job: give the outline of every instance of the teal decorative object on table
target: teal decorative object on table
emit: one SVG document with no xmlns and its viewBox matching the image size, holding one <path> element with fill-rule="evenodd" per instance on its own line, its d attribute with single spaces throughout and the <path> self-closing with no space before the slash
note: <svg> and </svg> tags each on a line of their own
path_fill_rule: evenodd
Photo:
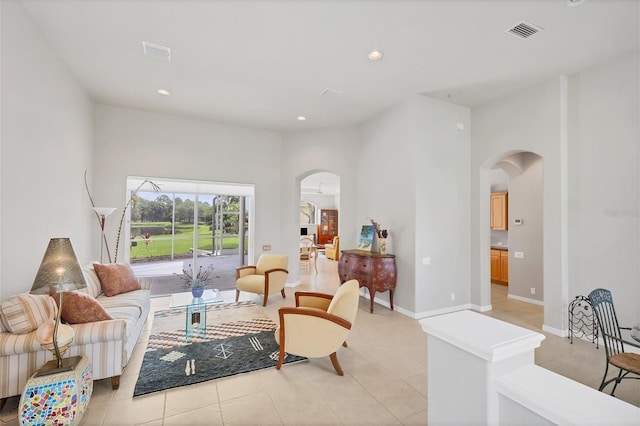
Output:
<svg viewBox="0 0 640 426">
<path fill-rule="evenodd" d="M 203 294 L 204 290 L 204 284 L 201 280 L 197 279 L 193 279 L 191 286 L 191 292 L 194 298 L 201 298 Z"/>
<path fill-rule="evenodd" d="M 189 287 L 194 298 L 201 298 L 207 283 L 219 277 L 219 276 L 212 276 L 214 269 L 213 265 L 209 265 L 205 270 L 201 265 L 195 275 L 191 264 L 188 264 L 187 268 L 183 268 L 183 274 L 174 274 L 177 276 Z"/>
</svg>

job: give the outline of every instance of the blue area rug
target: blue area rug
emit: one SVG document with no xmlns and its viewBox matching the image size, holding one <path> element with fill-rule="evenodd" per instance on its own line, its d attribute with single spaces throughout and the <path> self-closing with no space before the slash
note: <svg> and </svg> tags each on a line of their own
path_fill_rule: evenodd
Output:
<svg viewBox="0 0 640 426">
<path fill-rule="evenodd" d="M 134 392 L 133 397 L 266 368 L 276 368 L 279 347 L 274 338 L 276 324 L 261 313 L 261 308 L 250 302 L 240 302 L 220 305 L 211 305 L 207 307 L 207 319 L 206 336 L 186 337 L 185 330 L 185 309 L 175 309 L 155 312 L 154 323 Z M 285 363 L 297 362 L 307 358 L 286 354 Z M 183 328 L 170 329 L 172 325 Z"/>
</svg>

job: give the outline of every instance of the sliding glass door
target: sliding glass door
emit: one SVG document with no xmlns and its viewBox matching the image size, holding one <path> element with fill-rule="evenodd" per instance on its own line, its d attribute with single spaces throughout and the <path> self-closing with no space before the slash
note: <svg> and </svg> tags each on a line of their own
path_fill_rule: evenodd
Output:
<svg viewBox="0 0 640 426">
<path fill-rule="evenodd" d="M 250 246 L 249 235 L 249 210 L 246 206 L 251 206 L 252 192 L 247 196 L 246 185 L 238 186 L 238 195 L 216 193 L 211 191 L 223 189 L 228 193 L 233 188 L 230 184 L 198 183 L 170 180 L 160 179 L 149 179 L 161 188 L 160 192 L 149 191 L 144 188 L 132 191 L 131 196 L 133 200 L 130 211 L 129 242 L 129 258 L 131 263 L 152 262 L 163 262 L 184 259 L 192 259 L 194 268 L 198 263 L 198 257 L 238 255 L 237 267 L 244 264 L 245 254 Z M 193 191 L 166 191 L 165 188 L 189 189 Z M 129 182 L 129 188 L 135 188 L 136 181 Z"/>
</svg>

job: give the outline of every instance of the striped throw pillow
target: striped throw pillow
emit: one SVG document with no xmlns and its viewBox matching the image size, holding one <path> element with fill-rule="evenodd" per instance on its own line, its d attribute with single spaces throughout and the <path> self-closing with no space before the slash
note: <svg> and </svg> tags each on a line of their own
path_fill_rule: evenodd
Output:
<svg viewBox="0 0 640 426">
<path fill-rule="evenodd" d="M 12 333 L 17 334 L 24 334 L 29 333 L 35 330 L 47 320 L 56 316 L 57 308 L 54 300 L 48 295 L 21 294 L 8 299 L 0 304 L 0 317 L 5 328 Z"/>
</svg>

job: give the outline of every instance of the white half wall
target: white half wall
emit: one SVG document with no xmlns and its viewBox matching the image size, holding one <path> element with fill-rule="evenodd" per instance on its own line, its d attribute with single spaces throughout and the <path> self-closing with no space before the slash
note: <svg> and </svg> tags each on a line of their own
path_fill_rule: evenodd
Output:
<svg viewBox="0 0 640 426">
<path fill-rule="evenodd" d="M 97 229 L 84 188 L 83 174 L 85 169 L 92 169 L 93 105 L 83 90 L 24 11 L 21 2 L 2 1 L 1 6 L 1 83 L 2 91 L 0 149 L 2 153 L 0 172 L 0 229 L 2 252 L 0 259 L 0 301 L 19 292 L 29 291 L 50 239 L 56 237 L 69 237 L 81 262 L 92 259 L 93 253 L 90 230 Z"/>
</svg>

